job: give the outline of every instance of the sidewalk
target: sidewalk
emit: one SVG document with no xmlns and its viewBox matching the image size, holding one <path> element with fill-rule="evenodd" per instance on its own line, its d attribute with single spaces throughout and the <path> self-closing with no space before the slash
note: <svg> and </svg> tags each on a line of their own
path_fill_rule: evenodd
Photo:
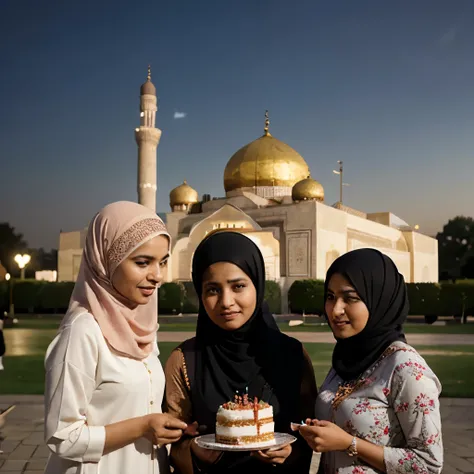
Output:
<svg viewBox="0 0 474 474">
<path fill-rule="evenodd" d="M 5 433 L 6 438 L 2 446 L 4 453 L 0 455 L 0 474 L 42 474 L 49 453 L 43 441 L 43 396 L 33 396 L 13 395 L 11 396 L 0 396 L 0 408 L 4 409 L 11 404 L 17 404 L 16 409 L 9 415 Z M 441 406 L 445 455 L 445 467 L 442 474 L 469 474 L 474 473 L 474 399 L 441 399 Z M 318 463 L 318 456 L 314 455 L 311 474 L 316 474 Z"/>
</svg>

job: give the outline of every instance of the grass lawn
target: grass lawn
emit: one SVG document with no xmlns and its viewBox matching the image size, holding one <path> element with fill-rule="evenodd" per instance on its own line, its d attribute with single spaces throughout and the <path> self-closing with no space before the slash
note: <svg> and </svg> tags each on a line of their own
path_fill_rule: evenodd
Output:
<svg viewBox="0 0 474 474">
<path fill-rule="evenodd" d="M 474 324 L 449 324 L 442 326 L 430 325 L 422 323 L 405 324 L 405 333 L 410 334 L 474 334 Z M 22 317 L 19 322 L 15 327 L 27 329 L 56 329 L 59 325 L 60 321 L 60 317 L 51 315 L 40 319 L 36 317 Z M 281 330 L 287 332 L 330 332 L 329 325 L 311 324 L 290 327 L 287 322 L 278 323 Z M 176 323 L 160 323 L 160 331 L 179 332 L 190 332 L 195 331 L 196 323 L 188 322 L 181 322 L 177 321 Z"/>
<path fill-rule="evenodd" d="M 44 355 L 48 345 L 56 333 L 56 327 L 30 328 L 24 328 L 23 323 L 21 328 L 8 329 L 4 331 L 8 351 L 4 361 L 5 370 L 0 372 L 0 394 L 44 394 Z M 474 397 L 474 351 L 474 347 L 466 345 L 460 346 L 421 346 L 420 352 L 440 379 L 443 385 L 443 397 Z M 312 358 L 318 385 L 322 383 L 330 366 L 333 344 L 308 343 L 304 345 Z M 174 342 L 160 343 L 160 359 L 164 365 L 172 350 L 178 345 Z"/>
</svg>

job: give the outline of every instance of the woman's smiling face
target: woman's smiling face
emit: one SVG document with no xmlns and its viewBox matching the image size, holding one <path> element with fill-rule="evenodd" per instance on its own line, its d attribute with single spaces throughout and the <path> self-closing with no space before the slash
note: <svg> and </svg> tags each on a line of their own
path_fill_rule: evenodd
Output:
<svg viewBox="0 0 474 474">
<path fill-rule="evenodd" d="M 228 262 L 217 262 L 208 267 L 204 275 L 202 286 L 202 302 L 207 313 L 212 321 L 222 329 L 230 331 L 238 329 L 244 325 L 251 317 L 255 311 L 257 299 L 257 294 L 255 286 L 249 276 L 240 268 L 236 265 Z"/>
<path fill-rule="evenodd" d="M 361 332 L 367 324 L 369 317 L 369 312 L 367 306 L 361 299 L 355 289 L 345 277 L 336 273 L 330 279 L 328 285 L 327 295 L 325 303 L 325 311 L 331 328 L 335 337 L 343 339 L 353 336 Z"/>
</svg>

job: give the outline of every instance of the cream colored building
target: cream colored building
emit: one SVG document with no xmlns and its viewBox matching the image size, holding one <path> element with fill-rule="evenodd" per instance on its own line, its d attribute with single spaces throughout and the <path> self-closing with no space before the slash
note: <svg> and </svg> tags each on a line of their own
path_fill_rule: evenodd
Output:
<svg viewBox="0 0 474 474">
<path fill-rule="evenodd" d="M 225 197 L 212 199 L 205 195 L 203 200 L 197 203 L 197 192 L 186 183 L 172 190 L 170 194 L 171 212 L 167 214 L 167 224 L 173 243 L 168 279 L 173 280 L 190 280 L 191 259 L 198 244 L 209 233 L 226 229 L 243 232 L 256 242 L 264 255 L 268 279 L 278 280 L 283 291 L 283 302 L 286 302 L 287 291 L 294 281 L 300 279 L 324 279 L 328 268 L 337 257 L 353 249 L 368 247 L 378 249 L 391 257 L 408 282 L 438 282 L 438 255 L 437 240 L 417 232 L 401 219 L 389 212 L 367 214 L 337 203 L 331 206 L 324 203 L 324 191 L 322 185 L 310 177 L 310 172 L 304 159 L 293 149 L 269 134 L 267 120 L 264 135 L 236 152 L 229 160 L 224 172 Z"/>
<path fill-rule="evenodd" d="M 350 250 L 366 247 L 378 249 L 391 257 L 408 282 L 438 282 L 438 249 L 436 239 L 420 234 L 405 222 L 390 212 L 366 213 L 352 209 L 339 202 L 333 205 L 325 204 L 323 186 L 311 177 L 309 168 L 303 157 L 292 148 L 271 135 L 267 115 L 263 135 L 237 151 L 229 160 L 224 171 L 225 198 L 212 198 L 205 193 L 200 200 L 199 195 L 186 181 L 170 191 L 170 211 L 166 216 L 167 225 L 173 240 L 168 276 L 168 281 L 185 281 L 191 279 L 191 262 L 194 251 L 203 238 L 211 233 L 228 229 L 244 233 L 257 243 L 264 256 L 268 279 L 278 281 L 282 289 L 283 310 L 286 310 L 287 291 L 294 281 L 300 279 L 324 279 L 327 269 L 337 257 Z M 75 279 L 84 238 L 83 232 L 61 233 L 59 255 L 59 280 Z"/>
</svg>

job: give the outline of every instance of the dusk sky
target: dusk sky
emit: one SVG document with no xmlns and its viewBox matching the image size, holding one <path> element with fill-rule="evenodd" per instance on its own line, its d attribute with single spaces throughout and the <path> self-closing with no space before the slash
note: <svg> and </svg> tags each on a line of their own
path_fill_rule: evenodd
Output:
<svg viewBox="0 0 474 474">
<path fill-rule="evenodd" d="M 13 225 L 33 247 L 58 248 L 59 231 L 81 230 L 101 207 L 114 200 L 137 200 L 136 184 L 137 150 L 133 131 L 139 123 L 139 88 L 145 80 L 149 62 L 159 98 L 157 125 L 163 132 L 158 149 L 158 178 L 157 211 L 169 212 L 169 191 L 186 179 L 201 195 L 224 196 L 223 171 L 234 151 L 263 134 L 265 109 L 269 109 L 271 134 L 298 150 L 309 165 L 313 177 L 323 184 L 328 205 L 338 201 L 339 178 L 331 172 L 344 160 L 345 204 L 365 212 L 390 211 L 431 236 L 456 215 L 474 216 L 474 0 L 325 1 L 241 0 L 192 1 L 46 0 L 0 0 L 0 160 L 1 164 L 0 219 Z"/>
</svg>

